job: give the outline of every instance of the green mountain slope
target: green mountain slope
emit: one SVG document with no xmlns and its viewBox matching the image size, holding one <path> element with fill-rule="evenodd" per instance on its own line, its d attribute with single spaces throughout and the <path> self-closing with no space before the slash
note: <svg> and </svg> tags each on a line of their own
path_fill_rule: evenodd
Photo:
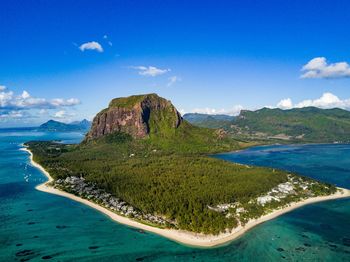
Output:
<svg viewBox="0 0 350 262">
<path fill-rule="evenodd" d="M 192 124 L 201 127 L 218 129 L 216 128 L 223 128 L 228 129 L 230 126 L 235 117 L 227 115 L 212 115 L 206 114 L 192 113 L 188 113 L 183 116 L 183 118 Z"/>
<path fill-rule="evenodd" d="M 234 122 L 234 129 L 236 129 L 236 133 L 247 134 L 247 136 L 277 138 L 284 140 L 290 140 L 306 142 L 350 142 L 350 112 L 342 109 L 322 109 L 311 107 L 306 108 L 294 109 L 289 110 L 273 109 L 264 108 L 256 111 L 242 111 L 241 113 Z"/>
</svg>

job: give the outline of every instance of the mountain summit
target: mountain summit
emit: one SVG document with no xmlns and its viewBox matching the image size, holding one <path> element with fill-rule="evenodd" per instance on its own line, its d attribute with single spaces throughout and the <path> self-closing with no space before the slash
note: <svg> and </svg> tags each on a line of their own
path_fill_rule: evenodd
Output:
<svg viewBox="0 0 350 262">
<path fill-rule="evenodd" d="M 39 126 L 39 130 L 42 131 L 62 132 L 79 131 L 83 131 L 85 132 L 89 130 L 91 126 L 91 122 L 85 119 L 81 121 L 77 121 L 69 123 L 65 123 L 53 120 L 50 120 L 46 122 Z"/>
<path fill-rule="evenodd" d="M 108 107 L 97 114 L 93 120 L 92 127 L 86 138 L 89 140 L 97 138 L 117 132 L 123 132 L 128 134 L 135 138 L 144 138 L 150 135 L 154 134 L 166 136 L 174 132 L 181 124 L 183 120 L 180 114 L 172 104 L 170 101 L 158 96 L 157 94 L 147 94 L 143 95 L 136 95 L 128 97 L 115 98 L 110 103 Z"/>
</svg>

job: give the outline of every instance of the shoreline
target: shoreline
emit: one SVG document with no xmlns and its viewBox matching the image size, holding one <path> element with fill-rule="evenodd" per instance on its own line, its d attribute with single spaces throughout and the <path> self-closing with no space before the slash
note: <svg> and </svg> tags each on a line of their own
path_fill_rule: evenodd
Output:
<svg viewBox="0 0 350 262">
<path fill-rule="evenodd" d="M 290 143 L 292 144 L 286 143 L 287 144 L 281 143 L 263 144 L 259 144 L 251 146 L 249 146 L 245 148 L 238 149 L 236 150 L 218 153 L 210 154 L 212 156 L 218 155 L 222 155 L 234 153 L 238 153 L 247 150 L 252 149 L 257 147 L 261 147 L 280 146 L 305 146 L 312 145 L 310 146 L 317 145 L 350 145 L 350 141 L 349 143 L 341 142 L 343 143 L 330 143 L 332 142 L 326 143 L 318 143 L 314 142 L 316 143 Z"/>
<path fill-rule="evenodd" d="M 303 206 L 314 203 L 350 197 L 350 190 L 342 188 L 338 188 L 338 190 L 335 194 L 327 196 L 315 197 L 300 201 L 291 203 L 286 207 L 274 211 L 257 219 L 251 220 L 243 227 L 239 226 L 234 229 L 229 233 L 222 233 L 218 235 L 206 235 L 182 230 L 168 229 L 163 229 L 147 225 L 117 214 L 108 209 L 86 199 L 84 199 L 75 195 L 52 187 L 47 184 L 53 181 L 53 179 L 47 171 L 39 164 L 34 161 L 32 152 L 28 148 L 24 147 L 19 150 L 26 151 L 30 156 L 30 163 L 41 171 L 49 180 L 34 187 L 40 191 L 65 197 L 86 205 L 106 215 L 113 220 L 121 224 L 136 228 L 157 234 L 179 243 L 193 247 L 199 247 L 206 248 L 219 246 L 228 243 L 241 236 L 246 232 L 256 226 L 267 221 L 275 218 L 281 215 Z"/>
</svg>

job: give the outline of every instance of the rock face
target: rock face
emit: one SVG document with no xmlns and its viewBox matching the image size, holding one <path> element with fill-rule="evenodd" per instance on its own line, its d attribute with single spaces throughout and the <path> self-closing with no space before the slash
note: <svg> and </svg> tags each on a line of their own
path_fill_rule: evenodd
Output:
<svg viewBox="0 0 350 262">
<path fill-rule="evenodd" d="M 93 121 L 91 129 L 86 136 L 86 140 L 89 140 L 101 137 L 116 132 L 123 132 L 129 134 L 135 138 L 144 138 L 151 134 L 165 135 L 175 131 L 181 124 L 183 120 L 180 114 L 172 104 L 170 101 L 160 97 L 156 94 L 148 94 L 144 95 L 140 95 L 113 99 L 110 103 L 108 108 L 104 109 L 96 115 Z"/>
</svg>

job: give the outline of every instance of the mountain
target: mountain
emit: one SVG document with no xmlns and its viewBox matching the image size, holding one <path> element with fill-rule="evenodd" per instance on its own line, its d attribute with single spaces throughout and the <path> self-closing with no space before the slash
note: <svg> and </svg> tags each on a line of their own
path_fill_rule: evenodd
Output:
<svg viewBox="0 0 350 262">
<path fill-rule="evenodd" d="M 93 120 L 91 129 L 87 134 L 84 143 L 108 140 L 110 143 L 114 140 L 119 141 L 122 135 L 124 138 L 128 136 L 132 139 L 143 139 L 143 144 L 172 151 L 183 152 L 218 152 L 227 150 L 238 147 L 239 142 L 229 138 L 223 130 L 216 130 L 204 128 L 200 128 L 191 124 L 182 118 L 180 114 L 170 101 L 160 97 L 156 94 L 147 94 L 118 98 L 112 100 L 107 108 L 98 113 Z"/>
<path fill-rule="evenodd" d="M 105 135 L 117 132 L 123 132 L 137 138 L 143 138 L 152 134 L 156 134 L 165 135 L 174 132 L 175 129 L 179 127 L 182 122 L 182 118 L 180 114 L 171 103 L 171 102 L 154 94 L 148 94 L 144 95 L 138 95 L 125 98 L 117 98 L 112 100 L 107 108 L 97 114 L 93 121 L 91 130 L 87 135 L 87 139 L 91 139 L 98 138 Z"/>
<path fill-rule="evenodd" d="M 228 128 L 231 124 L 231 122 L 236 118 L 233 116 L 225 115 L 221 114 L 215 115 L 206 114 L 194 113 L 188 113 L 183 116 L 183 118 L 192 124 L 200 127 L 213 128 Z"/>
<path fill-rule="evenodd" d="M 25 143 L 33 153 L 34 159 L 46 169 L 54 179 L 51 183 L 57 188 L 89 199 L 121 214 L 155 227 L 180 229 L 208 234 L 217 234 L 245 224 L 249 219 L 258 218 L 264 214 L 298 200 L 312 196 L 329 194 L 335 191 L 334 187 L 300 177 L 280 170 L 242 165 L 228 162 L 208 155 L 213 153 L 236 150 L 252 145 L 232 138 L 225 131 L 198 127 L 183 119 L 171 102 L 154 94 L 148 94 L 114 99 L 105 110 L 104 109 L 95 116 L 92 126 L 84 141 L 78 145 L 66 145 L 59 143 L 43 141 L 36 141 Z M 266 195 L 284 183 L 300 185 L 293 194 L 267 204 L 259 204 L 259 197 Z M 301 186 L 308 188 L 309 185 L 315 186 L 305 191 Z"/>
<path fill-rule="evenodd" d="M 70 123 L 70 125 L 73 125 L 78 126 L 85 130 L 85 129 L 88 130 L 91 128 L 92 122 L 86 119 L 81 120 L 83 121 L 75 121 Z"/>
<path fill-rule="evenodd" d="M 87 131 L 89 130 L 91 126 L 91 122 L 85 119 L 81 121 L 76 121 L 68 124 L 53 120 L 50 120 L 43 124 L 39 126 L 39 130 L 44 131 L 66 132 L 73 131 Z"/>
<path fill-rule="evenodd" d="M 193 113 L 187 113 L 182 117 L 191 123 L 195 123 L 204 121 L 208 119 L 214 119 L 220 121 L 230 121 L 234 120 L 235 117 L 233 116 L 221 114 L 211 114 Z"/>
<path fill-rule="evenodd" d="M 342 109 L 323 109 L 312 107 L 298 108 L 287 110 L 265 108 L 255 111 L 242 110 L 240 114 L 234 122 L 232 127 L 235 134 L 245 135 L 251 138 L 261 138 L 278 139 L 287 141 L 316 142 L 350 142 L 350 112 Z"/>
</svg>

